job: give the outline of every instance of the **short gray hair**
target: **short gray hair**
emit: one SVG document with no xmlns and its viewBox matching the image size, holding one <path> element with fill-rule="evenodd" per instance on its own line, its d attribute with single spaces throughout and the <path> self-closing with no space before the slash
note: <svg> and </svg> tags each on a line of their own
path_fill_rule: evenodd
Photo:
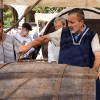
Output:
<svg viewBox="0 0 100 100">
<path fill-rule="evenodd" d="M 56 17 L 54 21 L 54 23 L 58 23 L 56 22 L 61 21 L 63 25 L 66 25 L 66 19 L 65 19 L 61 17 Z"/>
<path fill-rule="evenodd" d="M 76 13 L 79 18 L 79 22 L 80 21 L 85 19 L 85 16 L 83 10 L 80 8 L 75 8 L 71 10 L 68 12 L 68 15 L 75 14 Z"/>
</svg>

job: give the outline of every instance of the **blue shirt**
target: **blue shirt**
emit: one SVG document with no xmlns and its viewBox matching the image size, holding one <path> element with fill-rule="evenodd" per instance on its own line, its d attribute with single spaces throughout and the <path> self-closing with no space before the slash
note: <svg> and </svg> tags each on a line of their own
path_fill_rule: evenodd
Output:
<svg viewBox="0 0 100 100">
<path fill-rule="evenodd" d="M 84 23 L 83 26 L 84 27 L 83 31 L 78 35 L 74 33 L 73 32 L 73 37 L 76 43 L 80 42 L 79 41 L 79 36 L 83 36 L 82 35 L 86 29 L 86 25 Z"/>
</svg>

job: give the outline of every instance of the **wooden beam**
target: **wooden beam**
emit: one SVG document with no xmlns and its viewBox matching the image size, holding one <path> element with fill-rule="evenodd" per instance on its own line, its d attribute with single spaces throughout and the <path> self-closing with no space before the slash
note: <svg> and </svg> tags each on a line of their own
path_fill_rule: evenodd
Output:
<svg viewBox="0 0 100 100">
<path fill-rule="evenodd" d="M 0 19 L 3 23 L 3 0 L 0 0 Z"/>
<path fill-rule="evenodd" d="M 42 6 L 55 7 L 100 7 L 100 0 L 42 0 L 38 5 L 38 6 Z M 24 5 L 30 5 L 30 6 L 36 2 L 38 1 L 36 0 L 3 0 L 3 3 L 7 5 L 7 4 L 11 4 Z"/>
</svg>

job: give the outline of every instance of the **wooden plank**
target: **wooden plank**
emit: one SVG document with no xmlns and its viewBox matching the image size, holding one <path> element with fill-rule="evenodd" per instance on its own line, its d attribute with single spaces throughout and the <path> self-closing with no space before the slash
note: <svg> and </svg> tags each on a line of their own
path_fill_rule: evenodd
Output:
<svg viewBox="0 0 100 100">
<path fill-rule="evenodd" d="M 0 19 L 3 23 L 3 0 L 0 0 Z"/>
<path fill-rule="evenodd" d="M 64 76 L 62 80 L 61 89 L 60 93 L 59 100 L 67 100 L 65 99 L 70 100 L 83 100 L 83 96 L 86 95 L 87 99 L 86 99 L 84 100 L 95 100 L 96 96 L 95 95 L 95 74 L 94 70 L 90 69 L 89 70 L 89 74 L 88 72 L 85 76 L 84 71 L 84 67 L 80 67 L 70 66 L 71 65 L 67 66 L 65 71 Z M 85 94 L 84 91 L 88 91 L 88 94 Z M 87 81 L 85 85 L 87 86 L 84 86 L 84 81 Z M 91 97 L 93 99 L 88 99 L 89 98 Z M 92 94 L 91 92 L 92 90 Z M 85 88 L 86 87 L 88 88 Z"/>
</svg>

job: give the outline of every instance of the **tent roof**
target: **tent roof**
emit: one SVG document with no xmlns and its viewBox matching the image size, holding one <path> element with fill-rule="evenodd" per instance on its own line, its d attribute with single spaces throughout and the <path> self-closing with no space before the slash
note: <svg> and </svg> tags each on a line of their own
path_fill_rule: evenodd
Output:
<svg viewBox="0 0 100 100">
<path fill-rule="evenodd" d="M 42 6 L 55 7 L 100 7 L 100 0 L 41 0 L 39 4 L 38 5 L 38 6 Z M 35 2 L 39 0 L 3 0 L 3 3 L 6 4 L 11 4 L 26 5 L 31 5 L 35 3 Z"/>
<path fill-rule="evenodd" d="M 38 22 L 38 20 L 45 21 L 49 21 L 58 13 L 50 13 L 52 14 L 44 13 L 35 13 L 35 22 L 39 23 Z"/>
</svg>

